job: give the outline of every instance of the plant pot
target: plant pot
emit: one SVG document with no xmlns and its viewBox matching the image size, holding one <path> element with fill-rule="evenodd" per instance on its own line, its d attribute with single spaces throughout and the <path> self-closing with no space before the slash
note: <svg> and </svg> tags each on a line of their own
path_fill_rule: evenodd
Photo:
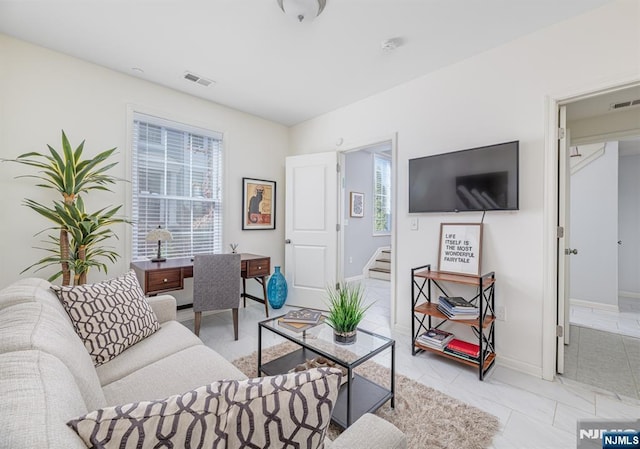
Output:
<svg viewBox="0 0 640 449">
<path fill-rule="evenodd" d="M 339 332 L 334 330 L 334 341 L 338 344 L 349 345 L 355 343 L 357 334 L 357 330 L 346 332 Z"/>
</svg>

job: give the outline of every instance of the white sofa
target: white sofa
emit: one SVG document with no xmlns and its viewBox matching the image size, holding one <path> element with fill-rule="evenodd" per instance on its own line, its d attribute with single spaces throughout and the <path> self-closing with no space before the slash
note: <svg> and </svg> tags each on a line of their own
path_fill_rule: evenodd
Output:
<svg viewBox="0 0 640 449">
<path fill-rule="evenodd" d="M 161 325 L 160 330 L 96 368 L 61 304 L 46 280 L 30 278 L 18 281 L 0 291 L 0 448 L 15 449 L 38 448 L 83 449 L 86 445 L 66 423 L 71 419 L 103 407 L 147 400 L 160 399 L 185 392 L 221 379 L 246 379 L 245 375 L 217 353 L 204 345 L 191 331 L 176 321 L 176 303 L 173 297 L 166 295 L 149 298 L 149 302 Z M 371 414 L 366 414 L 332 442 L 325 439 L 325 447 L 334 449 L 345 448 L 406 448 L 406 438 L 395 426 Z"/>
</svg>

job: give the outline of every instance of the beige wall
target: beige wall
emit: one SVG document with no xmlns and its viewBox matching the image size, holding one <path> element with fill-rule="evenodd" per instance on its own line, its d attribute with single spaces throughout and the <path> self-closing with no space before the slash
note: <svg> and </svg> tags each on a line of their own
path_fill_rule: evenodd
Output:
<svg viewBox="0 0 640 449">
<path fill-rule="evenodd" d="M 119 163 L 111 174 L 130 180 L 129 165 L 128 111 L 135 109 L 224 133 L 225 148 L 224 243 L 239 242 L 239 250 L 272 255 L 274 265 L 283 263 L 284 207 L 284 159 L 288 144 L 288 129 L 284 126 L 206 101 L 21 41 L 0 34 L 0 158 L 11 158 L 28 151 L 46 151 L 46 143 L 60 150 L 60 130 L 64 129 L 74 146 L 86 139 L 86 155 L 117 146 Z M 7 163 L 0 163 L 0 209 L 4 217 L 0 221 L 0 289 L 20 277 L 33 276 L 33 271 L 20 276 L 20 271 L 45 254 L 35 249 L 39 240 L 34 234 L 47 226 L 47 221 L 20 204 L 24 197 L 48 202 L 51 193 L 35 187 L 32 179 L 14 179 L 29 170 L 25 167 Z M 273 231 L 241 231 L 241 188 L 243 176 L 277 181 L 277 229 Z M 130 212 L 129 184 L 121 183 L 113 189 L 113 194 L 93 193 L 84 199 L 91 210 L 111 204 L 125 204 L 128 216 Z M 109 270 L 109 275 L 122 273 L 128 268 L 130 257 L 130 234 L 124 225 L 116 228 L 121 239 L 113 243 L 123 258 Z M 90 282 L 104 278 L 103 273 L 90 273 Z M 49 270 L 36 275 L 45 277 L 53 272 Z"/>
<path fill-rule="evenodd" d="M 373 142 L 397 132 L 398 139 L 397 246 L 394 250 L 397 258 L 396 315 L 398 328 L 410 329 L 410 285 L 408 278 L 410 268 L 427 263 L 436 264 L 440 222 L 478 222 L 482 213 L 446 214 L 408 214 L 407 193 L 408 159 L 429 155 L 513 140 L 520 140 L 520 210 L 516 212 L 489 212 L 485 218 L 483 257 L 483 271 L 495 270 L 497 279 L 496 304 L 506 308 L 506 321 L 497 321 L 496 338 L 499 362 L 536 375 L 542 375 L 542 351 L 544 260 L 544 203 L 545 131 L 548 123 L 547 100 L 640 78 L 640 1 L 623 0 L 527 36 L 449 67 L 298 125 L 292 129 L 290 147 L 298 154 L 332 150 L 341 138 L 345 142 L 340 148 L 349 147 L 350 142 Z M 419 231 L 410 230 L 411 217 L 419 217 Z"/>
</svg>

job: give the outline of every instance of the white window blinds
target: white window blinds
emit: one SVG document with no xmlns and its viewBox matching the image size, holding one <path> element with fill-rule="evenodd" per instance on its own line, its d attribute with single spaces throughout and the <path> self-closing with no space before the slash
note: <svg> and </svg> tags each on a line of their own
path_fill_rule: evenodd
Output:
<svg viewBox="0 0 640 449">
<path fill-rule="evenodd" d="M 374 154 L 374 235 L 387 234 L 391 233 L 391 163 L 390 158 Z"/>
<path fill-rule="evenodd" d="M 172 235 L 172 241 L 162 243 L 162 255 L 167 258 L 191 256 L 198 253 L 219 253 L 222 249 L 222 134 L 195 128 L 135 112 L 134 118 L 132 150 L 132 213 L 133 227 L 132 260 L 143 260 L 157 256 L 157 242 L 146 242 L 146 234 L 159 226 L 170 231 Z"/>
</svg>

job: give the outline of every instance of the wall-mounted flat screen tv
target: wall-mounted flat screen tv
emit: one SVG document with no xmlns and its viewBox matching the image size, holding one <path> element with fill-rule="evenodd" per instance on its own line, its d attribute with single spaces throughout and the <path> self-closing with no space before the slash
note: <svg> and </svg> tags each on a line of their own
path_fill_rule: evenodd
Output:
<svg viewBox="0 0 640 449">
<path fill-rule="evenodd" d="M 409 160 L 409 213 L 432 212 L 451 212 L 505 210 L 519 210 L 519 140 L 499 144 L 429 156 Z"/>
</svg>

